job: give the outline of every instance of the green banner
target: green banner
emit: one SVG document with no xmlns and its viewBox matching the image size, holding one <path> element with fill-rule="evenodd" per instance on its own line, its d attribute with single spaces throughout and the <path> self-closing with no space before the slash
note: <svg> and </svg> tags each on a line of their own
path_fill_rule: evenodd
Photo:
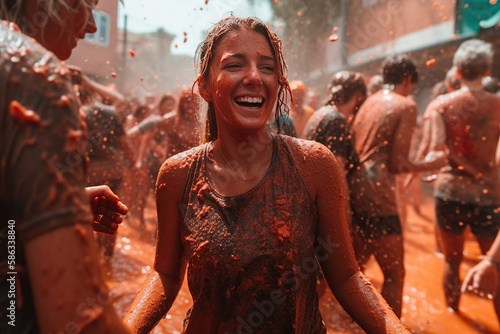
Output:
<svg viewBox="0 0 500 334">
<path fill-rule="evenodd" d="M 477 34 L 480 29 L 486 29 L 496 26 L 500 21 L 500 0 L 457 0 L 456 7 L 456 33 L 463 37 L 473 36 Z"/>
</svg>

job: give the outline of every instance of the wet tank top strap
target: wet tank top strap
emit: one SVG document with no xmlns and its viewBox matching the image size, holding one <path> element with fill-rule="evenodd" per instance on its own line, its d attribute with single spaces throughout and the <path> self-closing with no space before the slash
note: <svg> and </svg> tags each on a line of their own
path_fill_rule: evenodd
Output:
<svg viewBox="0 0 500 334">
<path fill-rule="evenodd" d="M 189 198 L 194 181 L 196 177 L 199 173 L 200 169 L 203 164 L 203 158 L 207 150 L 210 146 L 211 142 L 200 146 L 191 165 L 189 169 L 188 176 L 186 182 L 185 188 L 183 194 L 181 206 L 181 217 L 185 217 L 187 207 L 189 202 Z"/>
</svg>

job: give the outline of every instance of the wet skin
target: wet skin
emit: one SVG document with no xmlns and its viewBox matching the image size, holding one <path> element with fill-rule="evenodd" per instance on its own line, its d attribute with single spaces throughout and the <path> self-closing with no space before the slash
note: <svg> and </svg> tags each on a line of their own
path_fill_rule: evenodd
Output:
<svg viewBox="0 0 500 334">
<path fill-rule="evenodd" d="M 351 183 L 351 195 L 352 206 L 365 215 L 383 217 L 398 216 L 395 192 L 395 174 L 414 172 L 436 168 L 445 164 L 441 153 L 437 159 L 427 162 L 418 162 L 410 160 L 409 155 L 411 140 L 416 124 L 417 110 L 416 103 L 406 97 L 411 93 L 413 86 L 410 76 L 401 83 L 395 86 L 393 90 L 385 89 L 370 96 L 362 105 L 351 126 L 355 148 L 358 153 L 362 168 L 354 173 L 351 179 L 360 181 Z M 375 256 L 380 265 L 385 277 L 382 294 L 394 309 L 397 315 L 401 315 L 403 281 L 405 272 L 403 262 L 403 243 L 402 236 L 397 234 L 367 239 L 357 234 L 354 238 L 354 246 L 359 265 L 364 266 L 371 253 Z"/>
<path fill-rule="evenodd" d="M 445 95 L 432 102 L 427 112 L 431 114 L 431 137 L 424 145 L 428 145 L 430 151 L 445 148 L 450 165 L 442 169 L 438 175 L 435 187 L 440 196 L 445 195 L 448 200 L 487 206 L 496 206 L 500 201 L 500 187 L 498 159 L 500 132 L 500 98 L 493 94 L 485 92 L 482 88 L 476 89 L 469 88 L 468 83 L 464 81 L 462 89 Z M 443 241 L 446 264 L 445 268 L 444 289 L 448 306 L 455 311 L 458 311 L 460 292 L 459 267 L 463 257 L 464 236 L 439 228 L 440 234 Z M 493 238 L 482 236 L 476 236 L 483 254 L 493 245 Z M 497 293 L 494 302 L 498 317 L 500 310 L 500 297 Z"/>
<path fill-rule="evenodd" d="M 213 146 L 214 162 L 209 174 L 213 184 L 218 174 L 224 172 L 229 175 L 230 167 L 225 164 L 220 152 L 222 146 L 228 161 L 244 162 L 246 157 L 238 156 L 238 145 L 244 142 L 254 146 L 256 153 L 250 163 L 260 170 L 262 164 L 269 165 L 268 152 L 265 148 L 272 138 L 266 127 L 266 122 L 270 115 L 276 97 L 277 85 L 276 75 L 273 70 L 274 60 L 268 42 L 258 33 L 246 30 L 229 32 L 219 43 L 210 66 L 210 76 L 208 80 L 200 80 L 200 93 L 204 99 L 214 103 L 217 116 L 218 138 L 222 145 Z M 407 332 L 385 302 L 359 271 L 352 249 L 347 241 L 349 237 L 345 207 L 345 194 L 343 174 L 333 155 L 321 144 L 298 140 L 290 144 L 293 157 L 298 170 L 305 182 L 319 214 L 318 236 L 331 239 L 333 243 L 342 246 L 335 248 L 335 255 L 320 261 L 326 279 L 337 298 L 354 319 L 369 333 L 384 333 Z M 155 263 L 155 271 L 139 293 L 125 319 L 137 332 L 143 333 L 152 329 L 160 319 L 170 308 L 177 295 L 185 274 L 186 261 L 181 238 L 182 218 L 179 209 L 193 157 L 193 149 L 168 159 L 161 168 L 157 184 L 157 198 L 158 230 Z M 226 195 L 232 195 L 244 193 L 259 182 L 259 177 L 247 184 L 232 175 L 232 185 L 216 189 Z M 238 103 L 240 97 L 259 97 L 263 103 L 253 106 L 246 106 Z M 259 175 L 260 171 L 250 175 Z"/>
</svg>

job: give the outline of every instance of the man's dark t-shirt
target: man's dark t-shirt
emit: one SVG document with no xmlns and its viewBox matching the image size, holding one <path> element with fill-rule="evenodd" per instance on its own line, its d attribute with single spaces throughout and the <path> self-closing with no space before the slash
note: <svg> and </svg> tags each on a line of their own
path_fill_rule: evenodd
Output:
<svg viewBox="0 0 500 334">
<path fill-rule="evenodd" d="M 37 323 L 24 248 L 26 243 L 40 235 L 68 225 L 91 222 L 88 197 L 84 191 L 86 160 L 86 137 L 67 69 L 55 56 L 13 27 L 7 27 L 5 22 L 0 21 L 0 213 L 1 220 L 0 231 L 1 270 L 0 279 L 0 333 L 38 333 Z M 15 286 L 15 327 L 8 324 L 12 298 L 7 294 Z M 12 277 L 16 285 L 11 285 L 7 279 Z M 6 254 L 15 254 L 9 258 Z"/>
</svg>

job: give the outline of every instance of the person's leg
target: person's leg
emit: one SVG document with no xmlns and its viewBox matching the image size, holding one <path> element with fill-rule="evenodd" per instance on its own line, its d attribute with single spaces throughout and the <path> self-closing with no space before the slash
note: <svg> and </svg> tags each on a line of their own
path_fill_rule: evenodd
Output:
<svg viewBox="0 0 500 334">
<path fill-rule="evenodd" d="M 443 286 L 446 302 L 449 310 L 458 312 L 458 308 L 460 296 L 460 285 L 459 270 L 460 264 L 463 258 L 463 252 L 464 240 L 463 233 L 465 226 L 470 225 L 474 219 L 472 215 L 474 210 L 470 205 L 438 198 L 435 198 L 435 203 L 436 217 L 441 243 L 441 249 L 445 258 Z"/>
<path fill-rule="evenodd" d="M 420 213 L 420 209 L 422 205 L 422 191 L 421 186 L 420 173 L 415 173 L 412 177 L 412 178 L 410 182 L 412 197 L 412 203 L 414 212 L 419 214 Z"/>
<path fill-rule="evenodd" d="M 485 255 L 487 251 L 491 248 L 492 244 L 493 244 L 494 238 L 487 237 L 481 236 L 477 236 L 476 234 L 476 239 L 480 247 L 482 254 Z"/>
<path fill-rule="evenodd" d="M 396 175 L 396 181 L 395 185 L 396 191 L 396 199 L 398 214 L 402 223 L 406 226 L 407 220 L 407 216 L 408 188 L 408 184 L 406 181 L 406 175 Z"/>
<path fill-rule="evenodd" d="M 440 230 L 439 225 L 438 227 L 437 224 L 434 227 L 435 245 L 435 254 L 440 258 L 442 258 L 444 255 L 442 249 L 444 248 L 442 244 L 443 242 L 440 234 Z"/>
<path fill-rule="evenodd" d="M 497 283 L 497 292 L 493 300 L 495 311 L 500 325 L 500 280 L 498 280 Z"/>
<path fill-rule="evenodd" d="M 382 291 L 382 295 L 391 307 L 397 316 L 401 318 L 402 306 L 403 286 L 405 273 L 404 262 L 404 258 L 403 239 L 402 235 L 390 235 L 374 240 L 374 255 L 384 275 L 384 281 Z"/>
<path fill-rule="evenodd" d="M 360 269 L 364 272 L 366 265 L 370 258 L 372 254 L 372 247 L 371 242 L 369 237 L 371 228 L 370 227 L 370 223 L 368 217 L 369 215 L 365 213 L 353 212 L 352 214 L 351 227 L 352 231 L 351 233 L 352 239 L 352 243 L 356 259 Z"/>
<path fill-rule="evenodd" d="M 462 234 L 456 234 L 438 227 L 440 230 L 440 234 L 442 242 L 442 250 L 445 256 L 444 277 L 443 285 L 447 306 L 457 313 L 458 309 L 460 294 L 460 290 L 459 267 L 463 257 L 463 244 L 464 242 Z"/>
<path fill-rule="evenodd" d="M 486 207 L 477 206 L 474 210 L 474 220 L 471 224 L 471 231 L 474 235 L 481 249 L 483 256 L 490 249 L 500 229 L 500 212 L 497 212 L 497 206 L 484 206 Z"/>
</svg>

